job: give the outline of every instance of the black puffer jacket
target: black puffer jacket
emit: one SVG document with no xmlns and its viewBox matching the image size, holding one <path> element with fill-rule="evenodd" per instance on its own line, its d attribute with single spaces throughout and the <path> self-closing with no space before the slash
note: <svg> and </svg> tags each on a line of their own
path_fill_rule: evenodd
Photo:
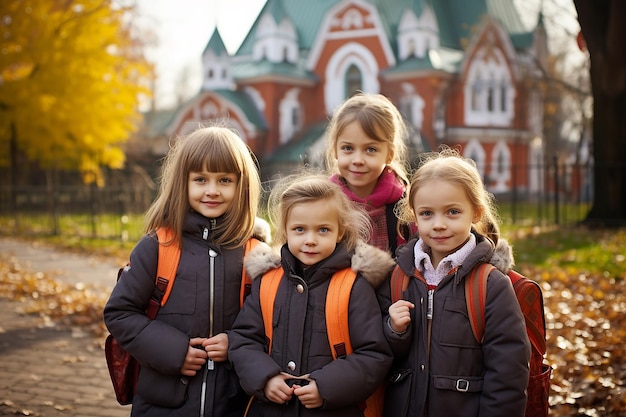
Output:
<svg viewBox="0 0 626 417">
<path fill-rule="evenodd" d="M 412 277 L 403 297 L 416 305 L 411 311 L 411 323 L 405 334 L 396 334 L 385 324 L 385 332 L 393 351 L 395 359 L 385 399 L 385 417 L 478 417 L 523 417 L 526 401 L 525 390 L 528 382 L 530 350 L 523 317 L 510 281 L 504 274 L 512 265 L 511 251 L 505 241 L 500 241 L 496 253 L 490 241 L 476 234 L 477 246 L 459 268 L 441 281 L 432 294 L 432 328 L 429 341 L 427 313 L 429 290 L 423 278 L 414 276 L 414 246 L 418 240 L 413 240 L 398 251 L 397 262 L 406 274 Z M 476 263 L 488 261 L 500 269 L 492 272 L 488 277 L 485 316 L 486 327 L 482 345 L 475 340 L 469 321 L 465 300 L 464 280 Z M 388 286 L 381 286 L 382 306 L 386 312 L 391 304 Z"/>
<path fill-rule="evenodd" d="M 341 243 L 330 257 L 308 269 L 304 275 L 296 266 L 297 261 L 284 245 L 282 249 L 282 264 L 285 274 L 276 293 L 272 350 L 269 356 L 266 351 L 266 340 L 259 298 L 260 279 L 255 279 L 249 296 L 230 333 L 229 356 L 245 390 L 255 397 L 248 416 L 363 416 L 358 406 L 382 383 L 392 361 L 390 349 L 383 335 L 382 318 L 374 288 L 387 278 L 393 265 L 391 257 L 386 253 L 362 242 L 353 254 L 346 251 Z M 343 359 L 333 360 L 327 336 L 325 313 L 326 294 L 332 273 L 350 266 L 358 273 L 350 298 L 348 315 L 351 341 L 354 352 Z M 306 409 L 295 397 L 286 405 L 269 402 L 264 396 L 264 388 L 267 381 L 282 371 L 298 376 L 308 374 L 315 380 L 324 402 L 322 408 Z M 251 276 L 256 276 L 278 265 L 281 259 L 260 247 L 245 265 Z"/>
<path fill-rule="evenodd" d="M 158 244 L 154 234 L 145 236 L 131 252 L 130 266 L 121 276 L 104 309 L 104 320 L 109 330 L 125 349 L 141 362 L 137 392 L 132 406 L 131 415 L 156 417 L 161 416 L 199 416 L 203 370 L 190 378 L 181 376 L 179 371 L 183 363 L 191 337 L 208 337 L 210 326 L 210 294 L 209 289 L 210 273 L 214 274 L 215 284 L 213 314 L 213 334 L 219 334 L 230 329 L 239 311 L 239 299 L 244 249 L 240 248 L 232 250 L 224 250 L 211 243 L 210 220 L 192 211 L 185 220 L 182 242 L 182 251 L 176 277 L 170 297 L 153 322 L 144 313 L 153 291 L 157 266 Z M 228 362 L 215 363 L 215 369 L 208 372 L 205 416 L 241 416 L 247 397 L 240 388 L 237 378 Z M 209 254 L 210 250 L 217 255 L 213 258 Z M 205 230 L 210 231 L 204 239 Z"/>
</svg>

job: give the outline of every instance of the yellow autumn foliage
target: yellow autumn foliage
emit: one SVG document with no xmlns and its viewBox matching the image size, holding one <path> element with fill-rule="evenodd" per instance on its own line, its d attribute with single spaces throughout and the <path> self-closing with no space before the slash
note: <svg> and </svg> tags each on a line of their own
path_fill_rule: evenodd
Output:
<svg viewBox="0 0 626 417">
<path fill-rule="evenodd" d="M 141 42 L 134 34 L 130 17 L 133 9 L 113 0 L 64 0 L 46 1 L 24 0 L 7 0 L 0 2 L 0 146 L 1 152 L 0 164 L 7 165 L 11 162 L 7 156 L 12 140 L 21 154 L 45 169 L 80 170 L 86 181 L 101 182 L 100 167 L 121 168 L 124 163 L 123 144 L 136 129 L 141 119 L 139 108 L 141 97 L 151 95 L 148 85 L 153 70 L 142 54 Z"/>
</svg>

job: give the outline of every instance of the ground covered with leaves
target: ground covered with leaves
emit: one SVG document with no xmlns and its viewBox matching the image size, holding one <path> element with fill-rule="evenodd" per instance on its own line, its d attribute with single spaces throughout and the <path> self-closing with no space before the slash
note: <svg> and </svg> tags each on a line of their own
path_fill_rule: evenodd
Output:
<svg viewBox="0 0 626 417">
<path fill-rule="evenodd" d="M 510 239 L 515 249 L 518 270 L 539 283 L 543 289 L 547 327 L 548 363 L 553 367 L 550 416 L 626 416 L 626 261 L 626 230 L 606 231 L 590 231 L 577 229 L 546 232 L 517 233 Z M 46 273 L 26 270 L 14 259 L 0 257 L 0 296 L 19 301 L 24 314 L 37 314 L 57 325 L 77 326 L 92 331 L 96 337 L 103 337 L 106 331 L 102 322 L 102 309 L 108 295 L 82 285 L 72 287 L 62 283 Z"/>
</svg>

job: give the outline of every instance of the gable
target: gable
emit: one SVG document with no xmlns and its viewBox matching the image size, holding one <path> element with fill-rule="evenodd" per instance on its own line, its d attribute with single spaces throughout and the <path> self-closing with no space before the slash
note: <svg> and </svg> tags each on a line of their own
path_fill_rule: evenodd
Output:
<svg viewBox="0 0 626 417">
<path fill-rule="evenodd" d="M 354 42 L 363 43 L 369 38 L 371 43 L 375 39 L 387 64 L 383 67 L 395 65 L 395 58 L 378 12 L 375 7 L 361 0 L 344 0 L 329 10 L 320 27 L 308 57 L 306 67 L 311 70 L 317 66 L 324 51 L 330 43 L 344 41 L 348 39 Z"/>
</svg>

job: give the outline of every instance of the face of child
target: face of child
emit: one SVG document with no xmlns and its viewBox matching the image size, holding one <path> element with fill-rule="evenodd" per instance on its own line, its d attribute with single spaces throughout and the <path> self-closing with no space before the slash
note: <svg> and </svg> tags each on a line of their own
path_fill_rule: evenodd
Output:
<svg viewBox="0 0 626 417">
<path fill-rule="evenodd" d="M 389 147 L 388 143 L 380 142 L 367 136 L 358 121 L 354 121 L 346 125 L 338 137 L 336 147 L 338 168 L 341 175 L 346 181 L 349 189 L 359 197 L 364 198 L 370 195 L 373 191 L 379 177 L 385 168 L 386 164 L 390 162 Z"/>
<path fill-rule="evenodd" d="M 475 212 L 470 201 L 462 188 L 450 182 L 437 180 L 433 180 L 426 183 L 416 191 L 412 202 L 417 225 L 420 237 L 432 249 L 431 260 L 435 268 L 444 257 L 454 252 L 466 242 L 469 237 L 472 224 L 479 219 L 479 214 Z"/>
<path fill-rule="evenodd" d="M 311 266 L 329 257 L 335 249 L 336 245 L 341 239 L 336 211 L 329 208 L 326 200 L 295 204 L 291 209 L 286 222 L 286 232 L 288 248 L 293 255 L 305 266 Z"/>
<path fill-rule="evenodd" d="M 201 172 L 190 172 L 188 179 L 188 198 L 191 208 L 197 212 L 208 218 L 216 218 L 224 214 L 230 207 L 236 195 L 238 178 L 236 174 L 232 173 L 219 173 L 203 171 Z"/>
</svg>

